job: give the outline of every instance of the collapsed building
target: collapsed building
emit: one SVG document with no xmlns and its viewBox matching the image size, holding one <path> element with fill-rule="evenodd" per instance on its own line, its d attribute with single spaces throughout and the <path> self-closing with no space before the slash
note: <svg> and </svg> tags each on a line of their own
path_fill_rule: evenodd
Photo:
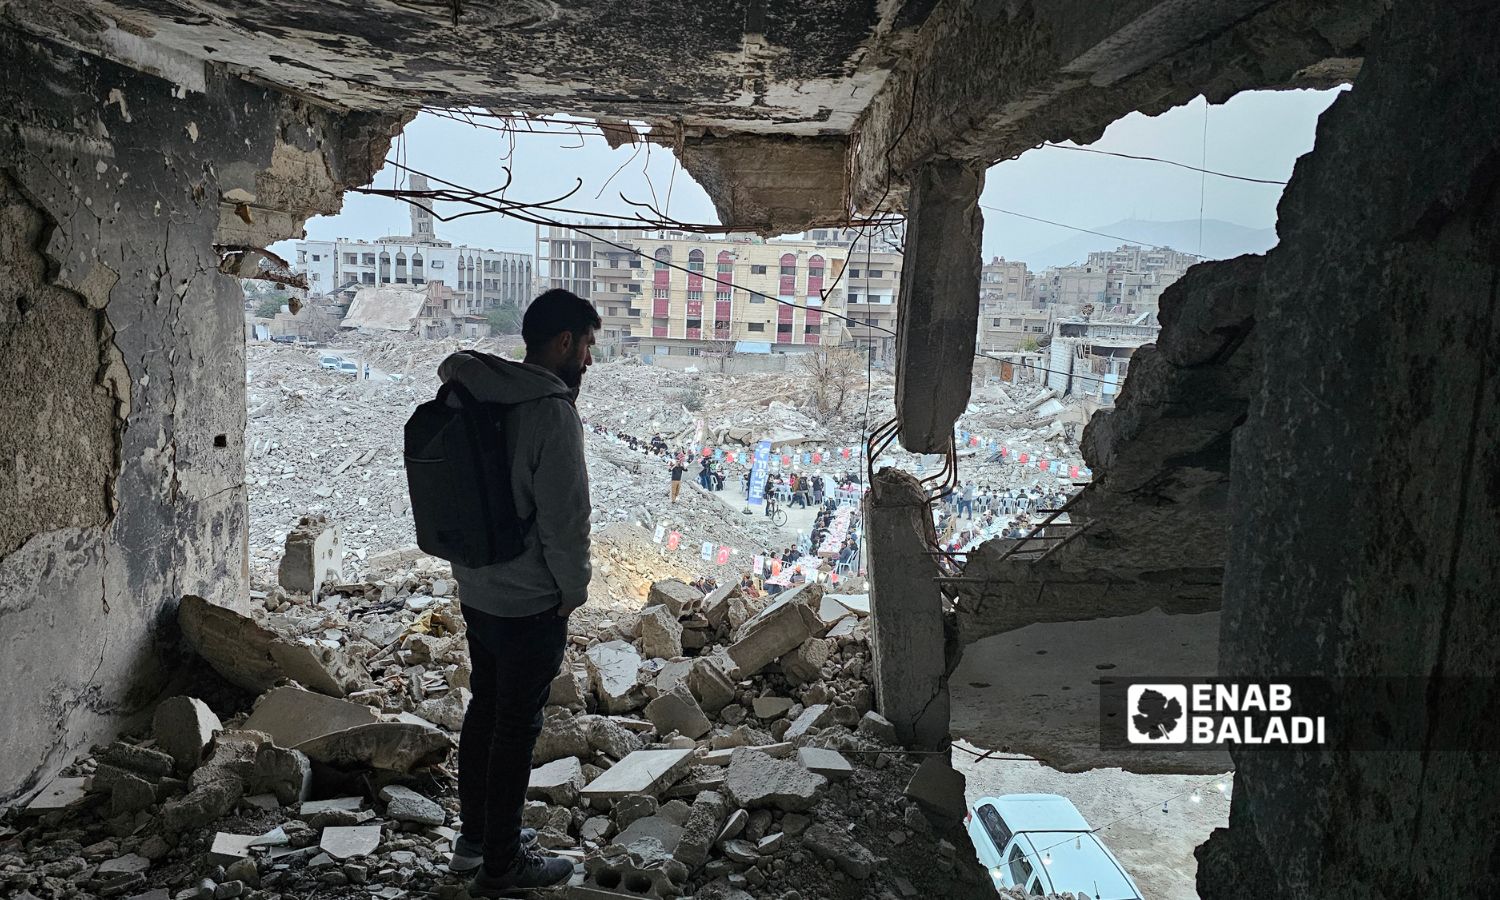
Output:
<svg viewBox="0 0 1500 900">
<path fill-rule="evenodd" d="M 422 105 L 581 114 L 603 122 L 646 121 L 711 196 L 725 225 L 768 234 L 839 224 L 881 206 L 907 213 L 893 436 L 910 452 L 945 453 L 969 395 L 981 266 L 978 198 L 986 167 L 1045 140 L 1091 140 L 1119 116 L 1250 89 L 1352 86 L 1321 119 L 1315 151 L 1300 160 L 1280 205 L 1279 245 L 1266 254 L 1197 265 L 1161 295 L 1160 338 L 1135 354 L 1113 411 L 1091 422 L 1083 444 L 1094 481 L 1069 508 L 1079 534 L 1024 555 L 979 548 L 956 578 L 929 556 L 928 487 L 892 468 L 877 478 L 869 505 L 875 706 L 907 747 L 940 748 L 953 736 L 1027 748 L 1064 766 L 1217 767 L 1170 756 L 1113 757 L 1081 734 L 1077 715 L 1015 737 L 1032 710 L 1081 708 L 1060 690 L 1090 683 L 1100 665 L 1149 673 L 1168 633 L 1198 671 L 1251 675 L 1474 677 L 1495 670 L 1500 392 L 1496 390 L 1496 168 L 1500 123 L 1489 94 L 1500 73 L 1500 9 L 1411 0 L 1084 4 L 971 0 L 651 5 L 624 15 L 608 2 L 426 3 L 306 7 L 270 0 L 222 6 L 125 0 L 0 3 L 0 42 L 10 75 L 0 91 L 0 370 L 9 388 L 0 411 L 0 627 L 6 636 L 0 798 L 29 798 L 74 756 L 162 696 L 180 658 L 179 609 L 188 596 L 231 611 L 248 606 L 243 325 L 237 276 L 251 275 L 269 242 L 299 235 L 307 217 L 337 211 L 344 189 L 369 182 L 400 129 Z M 1435 679 L 1426 704 L 1389 711 L 1402 752 L 1233 753 L 1237 781 L 1228 825 L 1199 850 L 1202 897 L 1402 896 L 1495 890 L 1495 774 L 1484 755 L 1453 751 L 1440 739 L 1494 718 L 1494 690 L 1481 680 L 1454 692 Z M 1023 663 L 985 642 L 1018 633 L 1056 660 L 1018 707 L 1010 678 L 956 678 L 966 664 L 1011 674 Z"/>
</svg>

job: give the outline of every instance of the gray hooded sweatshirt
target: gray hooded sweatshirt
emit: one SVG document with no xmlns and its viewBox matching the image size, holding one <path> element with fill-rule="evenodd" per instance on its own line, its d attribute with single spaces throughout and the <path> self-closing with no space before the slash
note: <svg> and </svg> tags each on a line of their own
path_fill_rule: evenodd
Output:
<svg viewBox="0 0 1500 900">
<path fill-rule="evenodd" d="M 444 383 L 456 379 L 481 401 L 520 404 L 506 412 L 505 428 L 512 465 L 512 483 L 517 512 L 523 519 L 536 515 L 520 555 L 508 561 L 475 569 L 453 565 L 462 604 L 501 617 L 529 616 L 559 605 L 567 613 L 584 604 L 591 576 L 590 551 L 590 519 L 591 511 L 582 426 L 573 403 L 576 396 L 555 374 L 543 368 L 473 351 L 453 353 L 442 362 L 437 373 Z"/>
</svg>

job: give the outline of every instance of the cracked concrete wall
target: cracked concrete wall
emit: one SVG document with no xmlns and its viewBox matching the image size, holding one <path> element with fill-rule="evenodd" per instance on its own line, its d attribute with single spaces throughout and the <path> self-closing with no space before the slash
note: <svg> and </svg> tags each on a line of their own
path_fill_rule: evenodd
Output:
<svg viewBox="0 0 1500 900">
<path fill-rule="evenodd" d="M 155 695 L 173 659 L 175 604 L 188 592 L 228 604 L 243 603 L 246 590 L 242 293 L 235 278 L 220 274 L 216 249 L 226 193 L 265 211 L 259 225 L 229 237 L 260 242 L 300 233 L 305 215 L 336 210 L 341 186 L 365 182 L 399 121 L 368 115 L 338 118 L 208 68 L 197 92 L 0 27 L 0 57 L 8 61 L 0 101 L 0 373 L 7 390 L 0 402 L 0 633 L 6 636 L 0 667 L 7 688 L 0 698 L 0 801 L 23 792 Z"/>
<path fill-rule="evenodd" d="M 1399 0 L 1376 32 L 1360 78 L 1320 119 L 1314 152 L 1300 160 L 1280 205 L 1280 244 L 1268 254 L 1255 312 L 1257 352 L 1248 417 L 1235 436 L 1220 665 L 1224 674 L 1449 677 L 1477 679 L 1428 690 L 1423 704 L 1340 709 L 1329 734 L 1346 722 L 1388 731 L 1404 752 L 1234 752 L 1237 772 L 1229 824 L 1199 850 L 1198 890 L 1205 900 L 1237 898 L 1500 896 L 1500 774 L 1492 754 L 1444 750 L 1442 740 L 1458 734 L 1492 734 L 1500 709 L 1494 677 L 1500 662 L 1500 326 L 1500 113 L 1493 86 L 1500 82 L 1500 6 Z"/>
</svg>

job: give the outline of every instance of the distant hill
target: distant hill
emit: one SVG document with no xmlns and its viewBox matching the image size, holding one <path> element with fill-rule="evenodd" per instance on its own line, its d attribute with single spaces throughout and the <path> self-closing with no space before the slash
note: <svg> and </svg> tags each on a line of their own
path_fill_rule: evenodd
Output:
<svg viewBox="0 0 1500 900">
<path fill-rule="evenodd" d="M 1135 220 L 1131 219 L 1099 226 L 1092 230 L 1128 238 L 1128 242 L 1149 246 L 1167 246 L 1183 252 L 1200 253 L 1211 259 L 1223 259 L 1247 253 L 1262 253 L 1274 246 L 1277 240 L 1276 230 L 1251 228 L 1222 220 L 1205 219 L 1202 228 L 1202 248 L 1199 252 L 1199 223 L 1196 219 L 1170 222 Z M 1090 252 L 1116 249 L 1124 241 L 1080 233 L 1067 240 L 1031 251 L 1014 254 L 1015 258 L 1025 261 L 1033 271 L 1054 266 L 1062 266 L 1084 261 Z"/>
</svg>

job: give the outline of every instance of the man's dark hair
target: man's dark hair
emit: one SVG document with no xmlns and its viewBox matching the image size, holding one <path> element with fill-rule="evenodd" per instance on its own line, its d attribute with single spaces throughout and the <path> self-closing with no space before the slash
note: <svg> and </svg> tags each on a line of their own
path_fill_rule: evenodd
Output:
<svg viewBox="0 0 1500 900">
<path fill-rule="evenodd" d="M 522 338 L 528 350 L 538 350 L 558 334 L 567 331 L 581 338 L 588 330 L 601 328 L 601 318 L 592 304 L 566 289 L 551 289 L 538 296 L 529 306 L 524 315 L 522 325 Z"/>
</svg>

